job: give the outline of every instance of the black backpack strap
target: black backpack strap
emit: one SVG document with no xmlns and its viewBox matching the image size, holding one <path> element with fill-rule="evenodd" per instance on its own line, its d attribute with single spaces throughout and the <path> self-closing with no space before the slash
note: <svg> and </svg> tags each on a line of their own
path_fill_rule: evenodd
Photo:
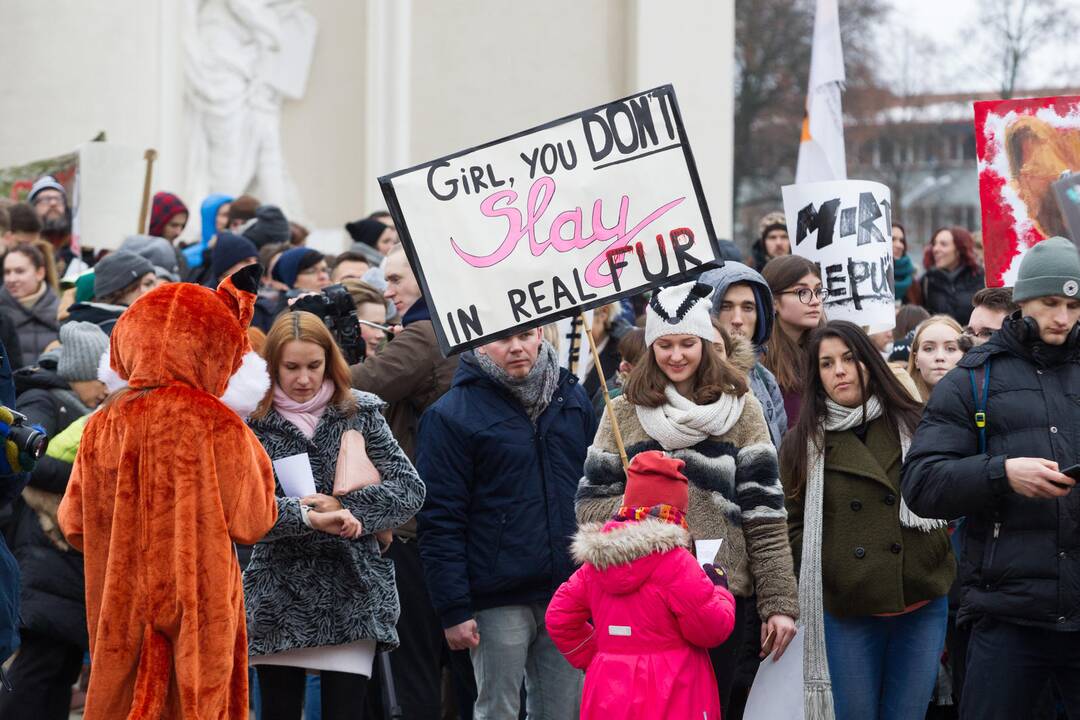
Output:
<svg viewBox="0 0 1080 720">
<path fill-rule="evenodd" d="M 987 421 L 989 376 L 991 363 L 988 358 L 984 365 L 969 370 L 975 407 L 974 420 L 978 435 L 978 449 L 980 454 L 985 453 L 987 449 L 986 429 Z"/>
</svg>

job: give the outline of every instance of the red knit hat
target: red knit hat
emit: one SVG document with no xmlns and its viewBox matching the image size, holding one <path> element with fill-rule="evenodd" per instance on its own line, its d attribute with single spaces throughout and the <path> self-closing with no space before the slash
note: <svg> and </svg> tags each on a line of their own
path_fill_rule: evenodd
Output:
<svg viewBox="0 0 1080 720">
<path fill-rule="evenodd" d="M 624 507 L 652 507 L 658 505 L 669 505 L 683 513 L 687 512 L 689 500 L 688 493 L 688 481 L 682 471 L 685 466 L 685 461 L 671 457 L 660 451 L 655 450 L 638 453 L 629 465 L 623 503 Z"/>
</svg>

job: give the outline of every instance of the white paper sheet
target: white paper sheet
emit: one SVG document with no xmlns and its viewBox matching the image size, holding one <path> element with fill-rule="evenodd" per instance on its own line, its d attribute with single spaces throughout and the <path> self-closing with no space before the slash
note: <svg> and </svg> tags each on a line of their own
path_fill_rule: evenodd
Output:
<svg viewBox="0 0 1080 720">
<path fill-rule="evenodd" d="M 705 564 L 714 563 L 717 554 L 723 542 L 723 538 L 717 539 L 695 539 L 695 546 L 696 556 L 700 565 L 704 566 Z"/>
<path fill-rule="evenodd" d="M 303 497 L 317 493 L 308 454 L 303 453 L 273 461 L 273 466 L 286 497 Z"/>
<path fill-rule="evenodd" d="M 761 662 L 749 695 L 743 716 L 745 720 L 804 720 L 803 671 L 803 631 L 801 627 L 778 662 L 774 662 L 772 653 Z"/>
</svg>

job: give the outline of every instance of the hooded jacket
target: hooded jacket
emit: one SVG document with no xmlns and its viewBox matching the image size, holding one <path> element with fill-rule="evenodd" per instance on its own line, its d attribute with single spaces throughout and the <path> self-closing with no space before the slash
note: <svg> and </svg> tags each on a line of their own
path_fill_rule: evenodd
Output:
<svg viewBox="0 0 1080 720">
<path fill-rule="evenodd" d="M 420 424 L 417 467 L 427 486 L 427 499 L 418 519 L 420 553 L 431 599 L 444 627 L 449 628 L 473 617 L 474 611 L 503 606 L 546 602 L 573 570 L 568 547 L 575 531 L 574 494 L 596 424 L 592 408 L 576 377 L 563 368 L 551 401 L 534 426 L 521 403 L 488 376 L 476 362 L 461 361 L 450 390 L 425 413 Z"/>
<path fill-rule="evenodd" d="M 246 328 L 252 315 L 259 267 L 231 275 L 216 292 L 186 282 L 164 285 L 139 298 L 118 321 L 111 336 L 110 381 L 128 388 L 115 394 L 87 422 L 58 518 L 68 543 L 84 552 L 90 653 L 98 660 L 87 692 L 85 720 L 150 717 L 168 719 L 208 717 L 244 720 L 248 717 L 247 648 L 241 576 L 232 542 L 255 543 L 274 525 L 277 515 L 272 468 L 265 452 L 236 410 L 248 399 L 248 413 L 270 386 L 264 362 L 250 351 Z"/>
<path fill-rule="evenodd" d="M 971 349 L 934 389 L 903 466 L 902 494 L 916 515 L 949 519 L 965 517 L 960 565 L 962 603 L 957 617 L 960 624 L 986 614 L 1007 622 L 1073 632 L 1080 630 L 1080 491 L 1055 499 L 1024 498 L 1012 490 L 1005 475 L 1005 459 L 1024 457 L 1049 459 L 1063 469 L 1080 462 L 1080 331 L 1075 329 L 1064 346 L 1047 346 L 1017 313 L 983 345 Z M 986 370 L 986 452 L 980 453 L 970 370 Z"/>
<path fill-rule="evenodd" d="M 655 717 L 720 719 L 719 693 L 707 649 L 722 644 L 731 633 L 735 621 L 734 598 L 728 590 L 711 582 L 688 551 L 689 533 L 680 526 L 649 518 L 641 521 L 586 525 L 579 530 L 572 545 L 575 561 L 583 565 L 556 593 L 546 611 L 545 626 L 553 641 L 572 666 L 586 670 L 581 709 L 581 720 L 647 720 Z"/>
<path fill-rule="evenodd" d="M 699 281 L 716 288 L 711 298 L 714 315 L 718 314 L 724 297 L 731 286 L 738 283 L 744 283 L 750 286 L 754 294 L 757 308 L 757 319 L 754 336 L 750 339 L 758 356 L 762 352 L 772 333 L 774 321 L 772 292 L 760 273 L 741 263 L 728 261 L 723 267 L 705 272 L 699 277 Z M 765 366 L 756 360 L 749 370 L 750 388 L 761 405 L 769 429 L 770 437 L 775 447 L 779 448 L 782 439 L 788 428 L 788 424 L 781 391 L 774 376 Z"/>
<path fill-rule="evenodd" d="M 57 340 L 59 327 L 57 316 L 59 300 L 51 287 L 46 286 L 43 294 L 29 309 L 10 294 L 6 287 L 0 290 L 0 309 L 11 319 L 19 339 L 20 350 L 25 364 L 34 363 L 49 344 Z"/>
</svg>

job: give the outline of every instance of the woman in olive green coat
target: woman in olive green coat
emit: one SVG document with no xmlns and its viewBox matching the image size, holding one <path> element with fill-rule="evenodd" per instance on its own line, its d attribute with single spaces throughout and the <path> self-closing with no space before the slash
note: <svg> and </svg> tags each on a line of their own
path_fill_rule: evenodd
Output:
<svg viewBox="0 0 1080 720">
<path fill-rule="evenodd" d="M 835 321 L 812 332 L 808 342 L 807 386 L 798 424 L 785 438 L 781 452 L 781 477 L 785 490 L 790 539 L 799 573 L 800 612 L 804 630 L 804 680 L 807 717 L 834 717 L 838 720 L 922 720 L 930 701 L 945 635 L 948 591 L 956 571 L 944 521 L 917 517 L 902 501 L 899 469 L 922 409 L 896 379 L 863 331 L 851 322 Z"/>
</svg>

